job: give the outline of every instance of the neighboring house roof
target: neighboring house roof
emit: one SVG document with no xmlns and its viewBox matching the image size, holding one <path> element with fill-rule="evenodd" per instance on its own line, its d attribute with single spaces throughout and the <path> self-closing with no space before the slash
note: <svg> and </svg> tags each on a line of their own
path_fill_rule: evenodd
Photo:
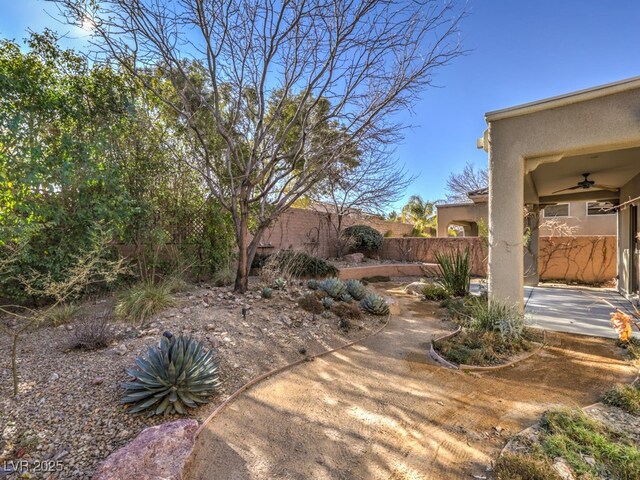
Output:
<svg viewBox="0 0 640 480">
<path fill-rule="evenodd" d="M 471 197 L 470 198 L 474 196 L 481 196 L 488 195 L 489 191 L 489 188 L 487 187 L 479 189 L 468 192 L 467 191 L 467 196 Z"/>
</svg>

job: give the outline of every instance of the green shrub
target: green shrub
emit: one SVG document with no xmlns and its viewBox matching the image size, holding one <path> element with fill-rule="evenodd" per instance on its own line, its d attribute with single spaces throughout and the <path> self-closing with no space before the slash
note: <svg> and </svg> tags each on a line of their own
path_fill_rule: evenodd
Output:
<svg viewBox="0 0 640 480">
<path fill-rule="evenodd" d="M 251 268 L 256 269 L 258 269 L 264 267 L 264 266 L 271 255 L 272 254 L 260 253 L 256 253 L 252 262 Z"/>
<path fill-rule="evenodd" d="M 343 294 L 347 293 L 345 284 L 340 280 L 336 278 L 329 278 L 320 282 L 319 289 L 327 293 L 331 297 L 335 300 L 340 300 Z"/>
<path fill-rule="evenodd" d="M 161 341 L 159 348 L 154 346 L 149 348 L 145 357 L 137 357 L 136 362 L 138 368 L 127 370 L 128 374 L 136 380 L 122 384 L 126 392 L 121 402 L 129 406 L 129 412 L 136 413 L 148 410 L 150 415 L 179 413 L 187 414 L 186 408 L 193 408 L 208 402 L 207 398 L 214 393 L 219 386 L 218 366 L 212 351 L 207 349 L 204 344 L 191 338 L 181 336 L 176 338 L 170 334 L 165 334 Z"/>
<path fill-rule="evenodd" d="M 377 252 L 381 248 L 383 241 L 383 235 L 375 229 L 367 225 L 355 225 L 345 228 L 341 235 L 343 241 L 351 251 Z"/>
<path fill-rule="evenodd" d="M 533 345 L 527 334 L 519 337 L 506 337 L 497 332 L 467 329 L 463 329 L 458 335 L 434 342 L 434 348 L 449 361 L 458 364 L 484 366 L 498 365 L 509 360 L 518 354 L 532 349 Z"/>
<path fill-rule="evenodd" d="M 278 252 L 267 256 L 262 263 L 261 268 L 269 271 L 274 275 L 282 276 L 289 279 L 303 277 L 318 277 L 337 276 L 339 271 L 335 266 L 323 259 L 308 254 L 304 252 L 289 250 L 282 250 Z"/>
<path fill-rule="evenodd" d="M 119 318 L 143 324 L 147 319 L 174 304 L 174 300 L 171 294 L 171 285 L 165 282 L 154 284 L 147 282 L 141 282 L 124 290 L 119 294 L 115 309 L 115 314 Z"/>
<path fill-rule="evenodd" d="M 262 299 L 263 298 L 268 299 L 272 298 L 273 292 L 272 288 L 266 287 L 264 287 L 261 292 Z"/>
<path fill-rule="evenodd" d="M 640 415 L 640 390 L 637 386 L 617 384 L 614 388 L 604 393 L 602 401 L 606 404 L 618 407 L 634 415 Z"/>
<path fill-rule="evenodd" d="M 364 285 L 361 281 L 352 279 L 344 282 L 348 293 L 354 300 L 359 301 L 363 299 L 366 294 L 366 290 Z"/>
<path fill-rule="evenodd" d="M 459 250 L 446 252 L 435 252 L 435 259 L 440 269 L 441 277 L 440 282 L 445 289 L 452 295 L 461 297 L 467 295 L 469 292 L 471 273 L 471 269 L 469 247 L 462 251 Z"/>
<path fill-rule="evenodd" d="M 383 297 L 375 293 L 371 293 L 364 297 L 360 303 L 360 307 L 366 311 L 375 315 L 380 315 L 380 316 L 389 314 L 389 307 Z"/>
<path fill-rule="evenodd" d="M 496 480 L 563 480 L 555 470 L 550 462 L 546 459 L 539 459 L 530 455 L 514 454 L 503 454 L 497 461 L 494 468 L 494 472 L 496 476 Z"/>
<path fill-rule="evenodd" d="M 437 283 L 429 283 L 424 286 L 422 290 L 422 294 L 425 300 L 438 301 L 446 300 L 450 296 L 447 290 L 441 285 Z"/>
<path fill-rule="evenodd" d="M 469 322 L 469 327 L 476 330 L 485 331 L 494 331 L 498 332 L 504 336 L 516 337 L 521 335 L 523 331 L 525 323 L 525 319 L 524 314 L 520 312 L 517 305 L 500 301 L 495 299 L 490 302 L 485 299 L 477 297 L 473 297 L 469 302 L 468 311 L 471 318 Z"/>
</svg>

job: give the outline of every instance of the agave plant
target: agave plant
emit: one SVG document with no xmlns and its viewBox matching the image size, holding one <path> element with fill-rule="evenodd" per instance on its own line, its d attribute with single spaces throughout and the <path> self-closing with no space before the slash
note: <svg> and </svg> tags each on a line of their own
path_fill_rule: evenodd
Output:
<svg viewBox="0 0 640 480">
<path fill-rule="evenodd" d="M 364 285 L 361 281 L 352 279 L 345 282 L 345 286 L 350 296 L 357 301 L 362 300 L 366 294 L 366 290 Z"/>
<path fill-rule="evenodd" d="M 218 366 L 212 350 L 208 350 L 201 342 L 188 337 L 180 336 L 176 338 L 166 331 L 158 347 L 150 347 L 145 357 L 136 357 L 137 368 L 130 369 L 126 372 L 136 380 L 121 384 L 127 392 L 120 402 L 127 405 L 131 414 L 148 410 L 149 416 L 162 414 L 167 415 L 174 413 L 186 414 L 186 407 L 193 408 L 208 402 L 207 398 L 219 387 Z"/>
<path fill-rule="evenodd" d="M 287 282 L 284 278 L 280 277 L 273 282 L 273 288 L 277 290 L 283 290 L 287 287 Z"/>
<path fill-rule="evenodd" d="M 325 297 L 322 299 L 322 303 L 325 309 L 330 309 L 333 304 L 333 299 L 329 297 Z"/>
<path fill-rule="evenodd" d="M 336 300 L 339 300 L 341 296 L 346 292 L 347 294 L 345 284 L 341 280 L 334 278 L 329 278 L 324 280 L 319 284 L 319 288 L 327 293 L 331 297 Z"/>
<path fill-rule="evenodd" d="M 307 288 L 310 290 L 317 290 L 319 287 L 319 282 L 315 279 L 311 279 L 307 281 Z"/>
<path fill-rule="evenodd" d="M 268 299 L 272 298 L 273 290 L 272 288 L 268 287 L 264 287 L 261 292 L 262 299 L 263 298 Z"/>
<path fill-rule="evenodd" d="M 352 301 L 353 299 L 353 298 L 350 294 L 345 291 L 340 297 L 339 299 L 340 301 L 348 303 Z"/>
<path fill-rule="evenodd" d="M 360 307 L 366 311 L 375 315 L 387 315 L 389 312 L 389 307 L 383 297 L 375 293 L 371 293 L 363 298 L 360 303 Z"/>
</svg>

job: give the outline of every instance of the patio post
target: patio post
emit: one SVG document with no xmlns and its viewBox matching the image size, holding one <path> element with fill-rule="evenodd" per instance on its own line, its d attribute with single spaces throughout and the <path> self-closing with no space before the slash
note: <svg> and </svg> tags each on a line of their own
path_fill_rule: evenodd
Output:
<svg viewBox="0 0 640 480">
<path fill-rule="evenodd" d="M 526 206 L 525 227 L 525 235 L 524 239 L 526 240 L 524 251 L 524 284 L 528 286 L 536 286 L 539 282 L 538 262 L 539 244 L 539 221 L 540 209 L 538 204 L 529 204 Z"/>
<path fill-rule="evenodd" d="M 522 311 L 524 307 L 523 298 L 524 287 L 523 278 L 524 273 L 523 254 L 524 160 L 516 149 L 514 143 L 496 136 L 494 130 L 496 125 L 490 124 L 489 161 L 489 245 L 488 276 L 489 296 L 490 300 L 498 300 L 517 304 Z"/>
</svg>

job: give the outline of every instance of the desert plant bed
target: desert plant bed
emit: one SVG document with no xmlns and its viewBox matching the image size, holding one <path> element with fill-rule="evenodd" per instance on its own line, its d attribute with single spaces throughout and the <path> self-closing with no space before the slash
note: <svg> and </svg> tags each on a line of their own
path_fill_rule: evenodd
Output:
<svg viewBox="0 0 640 480">
<path fill-rule="evenodd" d="M 581 409 L 553 409 L 543 415 L 540 422 L 511 438 L 495 465 L 494 473 L 497 480 L 531 479 L 538 480 L 582 479 L 605 480 L 628 480 L 640 478 L 640 416 L 604 403 L 600 403 Z"/>
<path fill-rule="evenodd" d="M 146 427 L 178 418 L 177 415 L 147 417 L 130 413 L 120 403 L 124 394 L 122 383 L 132 380 L 125 370 L 135 367 L 135 358 L 160 342 L 165 331 L 194 338 L 213 350 L 219 367 L 220 386 L 207 404 L 188 412 L 201 422 L 225 399 L 246 382 L 273 369 L 361 338 L 380 328 L 386 317 L 372 315 L 363 310 L 358 318 L 348 318 L 348 327 L 330 308 L 322 315 L 314 315 L 301 309 L 296 302 L 309 290 L 303 282 L 290 282 L 285 290 L 272 290 L 269 298 L 263 298 L 263 285 L 254 278 L 247 294 L 235 294 L 229 289 L 202 285 L 174 295 L 173 305 L 147 319 L 143 326 L 110 317 L 106 332 L 96 328 L 84 328 L 82 322 L 102 322 L 105 310 L 113 313 L 116 297 L 106 297 L 79 305 L 82 315 L 64 324 L 52 324 L 30 330 L 21 343 L 18 357 L 20 379 L 18 396 L 13 398 L 9 365 L 10 339 L 0 336 L 0 358 L 6 359 L 0 371 L 0 463 L 23 461 L 31 463 L 52 460 L 63 467 L 54 478 L 90 478 L 97 465 L 112 452 L 125 444 Z M 87 331 L 102 333 L 100 338 L 77 338 Z M 108 347 L 93 349 L 92 341 L 99 347 L 106 340 Z"/>
<path fill-rule="evenodd" d="M 506 337 L 497 332 L 462 328 L 459 332 L 434 341 L 433 346 L 435 351 L 447 361 L 459 366 L 493 367 L 512 363 L 527 356 L 541 346 L 543 341 L 543 332 L 537 329 L 525 329 L 522 334 L 516 337 Z"/>
</svg>

